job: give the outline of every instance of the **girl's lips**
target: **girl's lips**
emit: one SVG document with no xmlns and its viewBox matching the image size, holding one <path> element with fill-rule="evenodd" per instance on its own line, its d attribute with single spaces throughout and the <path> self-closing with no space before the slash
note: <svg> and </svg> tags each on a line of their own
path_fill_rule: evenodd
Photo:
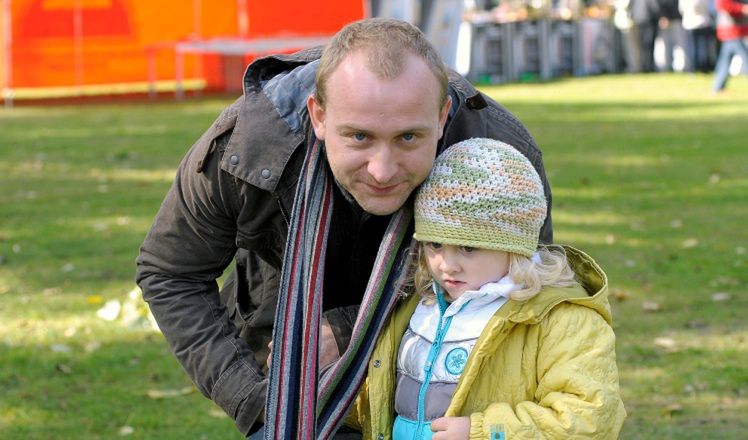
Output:
<svg viewBox="0 0 748 440">
<path fill-rule="evenodd" d="M 452 287 L 450 288 L 458 287 L 466 283 L 463 283 L 465 282 L 454 280 L 444 280 L 443 282 L 446 287 Z"/>
</svg>

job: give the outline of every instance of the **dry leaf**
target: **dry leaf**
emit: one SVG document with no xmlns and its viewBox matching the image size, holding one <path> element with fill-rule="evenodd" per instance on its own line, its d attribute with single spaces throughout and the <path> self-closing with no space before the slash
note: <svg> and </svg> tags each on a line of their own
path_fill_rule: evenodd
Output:
<svg viewBox="0 0 748 440">
<path fill-rule="evenodd" d="M 714 173 L 709 176 L 709 183 L 712 184 L 717 184 L 720 180 L 720 175 L 716 173 Z"/>
<path fill-rule="evenodd" d="M 88 295 L 86 299 L 87 303 L 93 305 L 97 305 L 103 303 L 104 299 L 102 295 Z"/>
<path fill-rule="evenodd" d="M 608 234 L 605 236 L 605 240 L 606 244 L 611 245 L 613 245 L 614 244 L 616 240 L 614 235 L 612 234 Z"/>
<path fill-rule="evenodd" d="M 731 299 L 731 295 L 729 293 L 725 292 L 717 292 L 712 295 L 712 300 L 716 302 L 727 301 Z"/>
<path fill-rule="evenodd" d="M 60 363 L 55 366 L 55 367 L 57 370 L 64 374 L 71 374 L 72 372 L 72 368 L 66 364 Z"/>
<path fill-rule="evenodd" d="M 65 344 L 52 344 L 50 347 L 51 350 L 56 353 L 69 353 L 72 351 L 71 347 Z"/>
<path fill-rule="evenodd" d="M 615 288 L 617 289 L 612 289 L 611 294 L 613 298 L 619 301 L 624 301 L 630 298 L 630 294 L 628 291 L 621 289 Z"/>
<path fill-rule="evenodd" d="M 645 311 L 650 312 L 654 312 L 661 311 L 662 309 L 661 305 L 659 303 L 652 301 L 645 301 L 643 302 L 642 303 L 642 309 Z"/>
<path fill-rule="evenodd" d="M 130 435 L 134 433 L 134 428 L 130 426 L 122 426 L 118 431 L 118 435 L 121 436 L 126 436 Z"/>
<path fill-rule="evenodd" d="M 97 311 L 96 314 L 98 317 L 106 321 L 114 321 L 120 313 L 121 305 L 118 300 L 111 300 L 106 302 L 104 306 Z"/>
<path fill-rule="evenodd" d="M 654 345 L 663 348 L 668 349 L 672 349 L 676 348 L 676 343 L 674 339 L 670 337 L 658 337 L 653 340 Z"/>
<path fill-rule="evenodd" d="M 226 418 L 228 417 L 226 413 L 222 410 L 219 408 L 211 408 L 208 413 L 210 417 L 221 418 Z"/>
<path fill-rule="evenodd" d="M 670 416 L 682 413 L 684 409 L 682 405 L 678 403 L 672 403 L 663 408 L 663 414 Z"/>
<path fill-rule="evenodd" d="M 687 249 L 697 247 L 699 243 L 698 239 L 694 238 L 690 238 L 686 240 L 684 240 L 681 244 L 682 249 Z"/>
<path fill-rule="evenodd" d="M 147 396 L 153 399 L 158 399 L 171 398 L 178 397 L 190 394 L 195 391 L 195 387 L 190 386 L 177 389 L 153 390 L 148 390 Z"/>
<path fill-rule="evenodd" d="M 676 229 L 681 228 L 683 225 L 682 221 L 679 219 L 673 219 L 670 223 L 670 227 Z"/>
<path fill-rule="evenodd" d="M 85 344 L 84 349 L 87 353 L 91 353 L 101 348 L 101 342 L 97 341 L 90 341 Z"/>
</svg>

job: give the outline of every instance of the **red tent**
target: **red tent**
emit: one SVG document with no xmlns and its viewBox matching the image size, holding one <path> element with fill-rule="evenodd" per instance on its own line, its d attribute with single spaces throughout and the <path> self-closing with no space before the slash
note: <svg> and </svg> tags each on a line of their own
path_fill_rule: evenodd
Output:
<svg viewBox="0 0 748 440">
<path fill-rule="evenodd" d="M 6 97 L 40 89 L 65 91 L 69 94 L 84 94 L 94 90 L 153 90 L 157 87 L 174 88 L 176 79 L 183 79 L 188 86 L 199 89 L 226 90 L 239 88 L 242 70 L 248 61 L 267 52 L 288 52 L 323 41 L 346 23 L 364 17 L 364 2 L 340 0 L 289 0 L 274 2 L 242 0 L 158 0 L 0 0 L 3 6 L 0 17 L 0 47 L 3 55 L 0 60 L 0 79 Z"/>
</svg>

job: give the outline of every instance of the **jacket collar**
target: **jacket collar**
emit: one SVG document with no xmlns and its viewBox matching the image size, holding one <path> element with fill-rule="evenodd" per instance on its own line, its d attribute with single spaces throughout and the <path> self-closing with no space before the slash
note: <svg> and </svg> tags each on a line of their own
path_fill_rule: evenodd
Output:
<svg viewBox="0 0 748 440">
<path fill-rule="evenodd" d="M 500 310 L 496 317 L 506 319 L 515 323 L 536 323 L 540 321 L 559 303 L 566 302 L 577 304 L 590 308 L 596 311 L 611 325 L 612 317 L 608 296 L 608 285 L 607 276 L 596 262 L 589 256 L 583 252 L 570 246 L 562 246 L 581 286 L 573 288 L 546 288 L 539 294 L 525 302 L 510 301 Z"/>
<path fill-rule="evenodd" d="M 477 290 L 472 290 L 464 292 L 458 299 L 450 303 L 446 302 L 444 289 L 437 283 L 433 282 L 433 287 L 442 315 L 443 319 L 455 315 L 461 311 L 468 311 L 479 308 L 500 298 L 508 299 L 511 292 L 520 289 L 508 276 L 505 276 L 497 282 L 488 283 L 482 286 Z"/>
<path fill-rule="evenodd" d="M 321 49 L 315 48 L 292 55 L 274 55 L 257 60 L 250 65 L 244 75 L 244 92 L 242 108 L 238 115 L 235 127 L 221 162 L 221 168 L 232 175 L 266 191 L 274 191 L 291 156 L 303 142 L 309 125 L 306 110 L 306 99 L 314 89 L 314 78 L 317 63 L 312 61 L 318 58 Z"/>
</svg>

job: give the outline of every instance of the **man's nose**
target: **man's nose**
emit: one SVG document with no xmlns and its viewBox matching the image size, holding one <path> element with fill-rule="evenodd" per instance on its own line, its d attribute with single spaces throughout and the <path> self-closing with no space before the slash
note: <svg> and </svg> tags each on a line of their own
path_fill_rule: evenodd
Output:
<svg viewBox="0 0 748 440">
<path fill-rule="evenodd" d="M 367 170 L 371 177 L 378 183 L 386 184 L 391 182 L 397 173 L 398 164 L 392 146 L 388 145 L 380 145 L 374 149 L 368 163 Z"/>
</svg>

